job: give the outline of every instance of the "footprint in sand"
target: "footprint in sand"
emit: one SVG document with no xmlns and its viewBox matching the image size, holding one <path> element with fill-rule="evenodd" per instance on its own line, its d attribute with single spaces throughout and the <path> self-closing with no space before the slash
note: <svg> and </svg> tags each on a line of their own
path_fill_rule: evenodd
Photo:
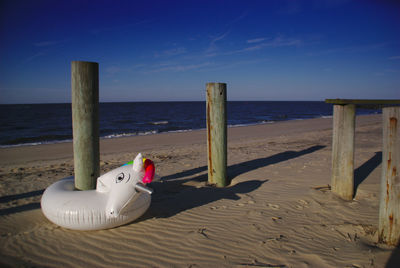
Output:
<svg viewBox="0 0 400 268">
<path fill-rule="evenodd" d="M 248 210 L 246 214 L 248 217 L 259 217 L 263 215 L 262 211 L 256 210 Z"/>
<path fill-rule="evenodd" d="M 302 210 L 305 208 L 308 208 L 308 204 L 310 204 L 306 201 L 301 199 L 296 202 L 298 203 L 295 207 L 297 208 L 295 209 Z"/>
<path fill-rule="evenodd" d="M 271 209 L 275 210 L 279 210 L 280 208 L 280 206 L 275 204 L 271 204 L 269 202 L 266 206 Z"/>
<path fill-rule="evenodd" d="M 242 207 L 248 204 L 255 204 L 256 202 L 252 200 L 248 200 L 250 201 L 244 201 L 246 202 L 236 204 L 236 206 L 241 207 Z"/>
<path fill-rule="evenodd" d="M 222 206 L 214 206 L 209 209 L 213 210 L 221 209 L 225 209 L 228 207 L 224 205 Z"/>
</svg>

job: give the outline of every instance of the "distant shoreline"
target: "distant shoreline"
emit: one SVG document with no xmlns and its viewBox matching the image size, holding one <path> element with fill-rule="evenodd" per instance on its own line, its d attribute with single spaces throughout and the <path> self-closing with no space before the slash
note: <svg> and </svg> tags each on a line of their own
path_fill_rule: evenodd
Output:
<svg viewBox="0 0 400 268">
<path fill-rule="evenodd" d="M 142 135 L 114 138 L 100 138 L 100 153 L 105 154 L 122 152 L 146 150 L 160 146 L 164 147 L 173 146 L 182 146 L 194 144 L 206 144 L 206 133 L 205 129 L 197 129 L 197 130 L 178 132 L 165 132 L 148 135 Z M 332 126 L 332 117 L 323 117 L 311 119 L 278 121 L 272 124 L 260 124 L 244 126 L 228 127 L 228 142 L 243 138 L 250 139 L 258 139 L 270 136 L 282 135 L 295 135 L 295 133 L 301 133 L 319 130 L 331 130 Z M 0 161 L 4 164 L 17 164 L 26 161 L 61 159 L 72 158 L 73 149 L 71 140 L 63 142 L 33 145 L 4 147 L 0 148 Z M 381 116 L 377 115 L 361 115 L 357 116 L 357 122 L 362 124 L 371 122 L 380 124 Z"/>
<path fill-rule="evenodd" d="M 142 102 L 100 103 L 100 138 L 105 139 L 150 135 L 161 133 L 187 132 L 204 129 L 206 125 L 205 118 L 205 102 Z M 21 104 L 23 105 L 0 106 L 0 113 L 9 115 L 0 119 L 0 148 L 6 148 L 72 142 L 72 120 L 71 107 L 67 104 Z M 283 121 L 300 120 L 315 118 L 327 118 L 332 117 L 332 105 L 316 101 L 312 102 L 298 101 L 272 101 L 268 102 L 262 101 L 255 102 L 231 101 L 228 104 L 228 127 L 233 127 L 269 124 Z M 357 109 L 357 114 L 380 114 L 381 110 L 369 110 Z"/>
</svg>

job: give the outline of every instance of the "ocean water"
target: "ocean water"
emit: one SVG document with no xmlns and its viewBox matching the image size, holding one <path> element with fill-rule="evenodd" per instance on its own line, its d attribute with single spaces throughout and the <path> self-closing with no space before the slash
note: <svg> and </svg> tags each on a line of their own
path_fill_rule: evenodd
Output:
<svg viewBox="0 0 400 268">
<path fill-rule="evenodd" d="M 116 138 L 125 136 L 148 135 L 157 133 L 187 131 L 206 128 L 206 102 L 130 102 L 128 103 L 100 103 L 99 109 L 100 113 L 100 136 L 104 138 Z M 72 140 L 72 123 L 71 104 L 20 104 L 16 105 L 0 105 L 0 147 L 19 146 L 63 142 Z M 332 116 L 332 105 L 321 102 L 297 101 L 292 102 L 284 101 L 235 101 L 227 103 L 227 118 L 229 126 L 237 126 L 272 123 L 279 121 L 294 120 Z M 357 114 L 369 114 L 381 112 L 378 110 L 369 110 L 357 109 Z"/>
</svg>

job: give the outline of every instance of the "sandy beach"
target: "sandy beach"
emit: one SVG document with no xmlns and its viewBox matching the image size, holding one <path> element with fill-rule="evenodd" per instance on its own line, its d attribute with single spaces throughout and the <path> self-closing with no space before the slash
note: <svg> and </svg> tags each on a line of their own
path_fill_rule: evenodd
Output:
<svg viewBox="0 0 400 268">
<path fill-rule="evenodd" d="M 228 174 L 232 182 L 228 188 L 214 188 L 207 185 L 206 130 L 101 140 L 101 170 L 102 174 L 131 160 L 140 152 L 155 162 L 157 174 L 163 178 L 149 186 L 154 189 L 151 206 L 145 214 L 131 224 L 108 230 L 81 232 L 60 228 L 46 219 L 40 210 L 40 199 L 44 189 L 54 182 L 73 174 L 72 143 L 65 143 L 7 148 L 0 149 L 0 262 L 2 267 L 226 267 L 396 267 L 400 254 L 399 250 L 376 244 L 377 237 L 382 140 L 381 115 L 357 116 L 355 164 L 356 194 L 352 202 L 341 201 L 329 190 L 331 161 L 332 118 L 325 118 L 290 121 L 260 125 L 230 128 L 228 132 Z"/>
</svg>

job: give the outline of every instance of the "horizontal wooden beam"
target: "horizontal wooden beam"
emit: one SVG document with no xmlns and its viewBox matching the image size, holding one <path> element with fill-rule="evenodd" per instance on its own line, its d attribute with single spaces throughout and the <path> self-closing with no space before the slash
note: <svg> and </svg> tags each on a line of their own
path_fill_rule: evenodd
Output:
<svg viewBox="0 0 400 268">
<path fill-rule="evenodd" d="M 361 105 L 387 105 L 400 104 L 400 100 L 396 99 L 326 99 L 325 102 L 328 103 L 340 105 L 352 104 Z"/>
</svg>

